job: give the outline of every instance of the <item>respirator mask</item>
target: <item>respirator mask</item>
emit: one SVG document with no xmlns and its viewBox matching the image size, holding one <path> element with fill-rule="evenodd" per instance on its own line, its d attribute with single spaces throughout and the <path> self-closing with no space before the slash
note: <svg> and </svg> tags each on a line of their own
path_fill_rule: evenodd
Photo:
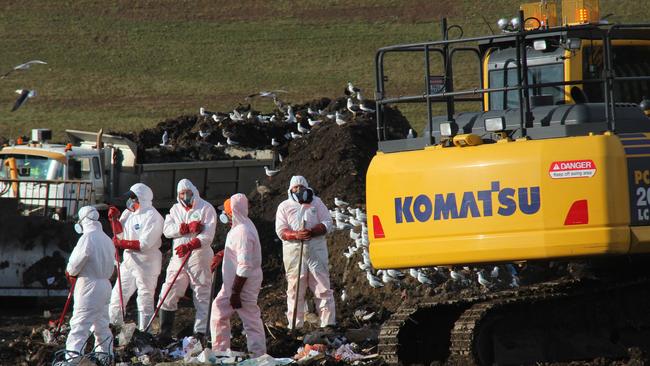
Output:
<svg viewBox="0 0 650 366">
<path fill-rule="evenodd" d="M 308 204 L 312 202 L 314 194 L 312 189 L 301 186 L 300 186 L 296 192 L 291 192 L 291 198 L 295 201 L 301 204 Z"/>
</svg>

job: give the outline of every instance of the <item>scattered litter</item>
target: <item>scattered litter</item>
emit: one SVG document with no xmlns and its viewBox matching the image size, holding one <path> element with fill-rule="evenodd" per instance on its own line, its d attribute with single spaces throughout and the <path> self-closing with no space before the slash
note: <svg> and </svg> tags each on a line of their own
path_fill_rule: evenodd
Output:
<svg viewBox="0 0 650 366">
<path fill-rule="evenodd" d="M 199 354 L 203 349 L 203 348 L 199 340 L 191 336 L 183 338 L 182 344 L 183 356 L 186 362 L 189 362 L 190 358 Z"/>
<path fill-rule="evenodd" d="M 126 323 L 122 325 L 120 332 L 118 335 L 118 345 L 120 346 L 127 345 L 130 341 L 133 335 L 134 331 L 136 327 L 136 324 L 132 322 L 128 323 Z"/>
<path fill-rule="evenodd" d="M 45 329 L 42 332 L 44 344 L 45 343 L 47 344 L 54 343 L 55 338 L 51 331 L 49 329 Z"/>
<path fill-rule="evenodd" d="M 354 352 L 357 347 L 353 342 L 349 344 L 344 344 L 339 347 L 334 353 L 334 357 L 336 361 L 341 361 L 352 362 L 363 358 L 365 356 Z"/>
<path fill-rule="evenodd" d="M 258 357 L 245 360 L 241 362 L 236 366 L 282 366 L 290 364 L 296 361 L 290 358 L 275 358 L 267 354 Z"/>
<path fill-rule="evenodd" d="M 51 312 L 49 310 L 45 310 L 43 313 L 43 317 L 46 318 L 50 318 L 51 316 Z"/>
<path fill-rule="evenodd" d="M 305 344 L 304 347 L 300 347 L 297 351 L 296 355 L 294 357 L 295 360 L 302 360 L 307 359 L 311 360 L 312 359 L 319 354 L 324 354 L 327 350 L 327 346 L 323 344 Z"/>
<path fill-rule="evenodd" d="M 52 285 L 55 282 L 56 278 L 54 277 L 48 277 L 46 280 L 46 281 L 48 285 Z"/>
<path fill-rule="evenodd" d="M 150 359 L 148 355 L 144 354 L 137 357 L 138 360 L 141 364 L 146 365 L 150 365 L 151 363 Z"/>
</svg>

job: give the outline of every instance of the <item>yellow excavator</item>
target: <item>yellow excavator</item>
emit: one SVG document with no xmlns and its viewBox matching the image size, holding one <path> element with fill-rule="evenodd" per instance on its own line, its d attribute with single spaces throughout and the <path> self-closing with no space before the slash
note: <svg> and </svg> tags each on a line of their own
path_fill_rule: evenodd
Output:
<svg viewBox="0 0 650 366">
<path fill-rule="evenodd" d="M 444 275 L 456 274 L 449 281 L 480 281 L 482 290 L 439 295 L 404 303 L 381 328 L 379 351 L 388 364 L 529 364 L 598 358 L 626 358 L 630 348 L 650 349 L 650 268 L 645 254 L 650 252 L 650 69 L 650 24 L 610 24 L 600 18 L 598 0 L 565 0 L 561 3 L 544 1 L 522 5 L 517 18 L 499 20 L 500 34 L 469 38 L 451 38 L 456 31 L 442 19 L 442 40 L 385 47 L 376 52 L 376 84 L 378 151 L 368 168 L 366 195 L 372 266 L 378 269 L 421 268 Z M 510 263 L 538 265 L 549 271 L 560 264 L 586 263 L 588 276 L 548 276 L 526 281 L 498 286 L 500 275 L 480 277 L 481 269 L 506 266 L 515 278 L 517 268 Z M 427 125 L 419 137 L 388 141 L 391 125 L 382 113 L 387 104 L 422 103 Z M 400 73 L 386 74 L 387 56 L 408 53 L 423 57 L 423 87 L 414 95 L 394 95 L 389 88 Z M 458 60 L 462 60 L 462 71 L 477 70 L 478 78 L 470 88 L 455 89 Z M 436 104 L 447 110 L 444 116 L 433 116 Z M 482 111 L 462 110 L 482 103 Z M 441 73 L 432 73 L 437 61 Z M 475 59 L 475 67 L 465 60 Z"/>
</svg>

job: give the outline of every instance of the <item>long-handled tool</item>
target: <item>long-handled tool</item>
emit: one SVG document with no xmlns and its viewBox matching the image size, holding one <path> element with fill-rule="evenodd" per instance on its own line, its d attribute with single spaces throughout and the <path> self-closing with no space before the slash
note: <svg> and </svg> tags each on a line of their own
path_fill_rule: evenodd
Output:
<svg viewBox="0 0 650 366">
<path fill-rule="evenodd" d="M 115 257 L 117 264 L 117 279 L 119 295 L 119 301 L 122 314 L 122 318 L 124 322 L 125 316 L 125 307 L 123 301 L 123 296 L 121 279 L 120 262 L 119 248 L 115 247 Z M 111 220 L 111 225 L 114 237 L 116 236 L 116 222 L 113 220 Z"/>
<path fill-rule="evenodd" d="M 167 296 L 174 284 L 181 271 L 184 267 L 186 263 L 191 255 L 193 250 L 190 250 L 184 258 L 182 263 L 174 277 L 163 295 L 162 299 L 159 299 L 159 303 L 155 310 L 154 314 L 149 321 L 143 332 L 146 333 L 152 324 Z"/>
<path fill-rule="evenodd" d="M 297 314 L 298 302 L 300 286 L 300 280 L 302 273 L 303 252 L 304 248 L 304 241 L 300 240 L 300 249 L 298 269 L 298 275 L 295 287 L 295 297 L 292 317 L 291 328 L 292 332 L 295 329 Z M 304 206 L 301 206 L 299 213 L 299 218 L 301 223 L 300 226 L 300 230 L 304 229 L 305 224 L 304 217 Z"/>
<path fill-rule="evenodd" d="M 54 333 L 54 339 L 58 336 L 66 314 L 68 310 L 73 297 L 74 290 L 76 283 L 76 279 L 71 285 L 66 302 L 63 309 L 62 313 L 58 321 L 57 327 Z"/>
</svg>

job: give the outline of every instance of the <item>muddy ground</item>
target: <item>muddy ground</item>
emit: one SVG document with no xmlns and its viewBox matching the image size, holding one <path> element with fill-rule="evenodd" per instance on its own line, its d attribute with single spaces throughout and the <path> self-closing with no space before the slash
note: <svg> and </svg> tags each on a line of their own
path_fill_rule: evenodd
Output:
<svg viewBox="0 0 650 366">
<path fill-rule="evenodd" d="M 282 158 L 282 162 L 277 161 L 278 174 L 260 180 L 260 184 L 268 188 L 264 196 L 256 190 L 247 193 L 250 200 L 250 215 L 258 229 L 262 245 L 264 280 L 259 302 L 266 327 L 269 354 L 279 357 L 293 356 L 302 341 L 286 334 L 286 282 L 283 275 L 280 242 L 274 232 L 274 218 L 277 205 L 287 197 L 288 183 L 292 175 L 303 175 L 328 207 L 333 208 L 334 196 L 347 201 L 354 207 L 365 209 L 365 172 L 377 148 L 374 114 L 359 113 L 356 117 L 347 116 L 347 123 L 341 126 L 322 116 L 312 116 L 324 120 L 310 129 L 307 109 L 323 110 L 325 114 L 345 110 L 345 98 L 332 99 L 323 98 L 292 107 L 300 124 L 311 131 L 298 138 L 289 139 L 287 133 L 298 133 L 297 124 L 278 121 L 262 123 L 253 118 L 234 123 L 221 112 L 216 120 L 209 115 L 183 116 L 161 122 L 155 128 L 136 132 L 114 131 L 109 133 L 128 136 L 138 143 L 140 162 L 147 162 L 227 159 L 221 146 L 226 144 L 226 134 L 246 148 L 274 148 Z M 398 284 L 390 283 L 379 289 L 370 287 L 364 273 L 357 266 L 360 254 L 348 259 L 341 254 L 352 242 L 346 230 L 332 232 L 328 237 L 330 257 L 330 275 L 337 305 L 337 317 L 340 333 L 361 328 L 364 335 L 376 334 L 378 327 L 405 301 L 414 302 L 432 298 L 455 298 L 473 296 L 483 291 L 477 283 L 459 289 L 449 279 L 433 276 L 433 286 L 425 286 L 408 276 Z M 6 302 L 0 322 L 0 364 L 48 364 L 57 347 L 43 344 L 39 330 L 60 314 L 63 304 L 62 300 L 51 302 Z M 181 301 L 174 330 L 176 337 L 191 335 L 193 319 L 191 296 L 189 291 Z M 411 126 L 398 110 L 388 110 L 391 137 L 404 137 Z M 573 364 L 609 365 L 630 364 L 640 365 L 647 361 L 643 353 L 635 353 L 625 360 L 595 360 Z M 239 320 L 233 322 L 233 348 L 243 350 L 245 343 Z M 522 274 L 522 284 L 544 280 L 546 276 L 531 269 Z M 215 250 L 222 248 L 227 228 L 220 225 L 214 243 Z M 163 132 L 168 130 L 170 147 L 158 148 Z M 132 299 L 127 309 L 127 319 L 136 319 L 135 303 Z M 368 353 L 376 353 L 376 336 L 372 342 L 362 342 Z M 353 313 L 361 309 L 373 315 L 366 320 L 357 319 Z M 281 121 L 287 114 L 277 109 L 274 113 Z M 162 248 L 169 259 L 169 241 Z M 279 141 L 279 146 L 271 146 L 272 137 Z M 207 137 L 200 137 L 199 131 L 210 132 Z M 347 298 L 344 302 L 340 296 L 345 288 Z M 239 110 L 245 114 L 248 106 L 239 106 Z M 50 311 L 50 318 L 42 317 L 45 310 Z M 316 329 L 307 322 L 306 331 Z M 126 360 L 128 355 L 118 355 L 118 359 Z M 553 276 L 563 276 L 567 273 L 557 273 Z"/>
</svg>

